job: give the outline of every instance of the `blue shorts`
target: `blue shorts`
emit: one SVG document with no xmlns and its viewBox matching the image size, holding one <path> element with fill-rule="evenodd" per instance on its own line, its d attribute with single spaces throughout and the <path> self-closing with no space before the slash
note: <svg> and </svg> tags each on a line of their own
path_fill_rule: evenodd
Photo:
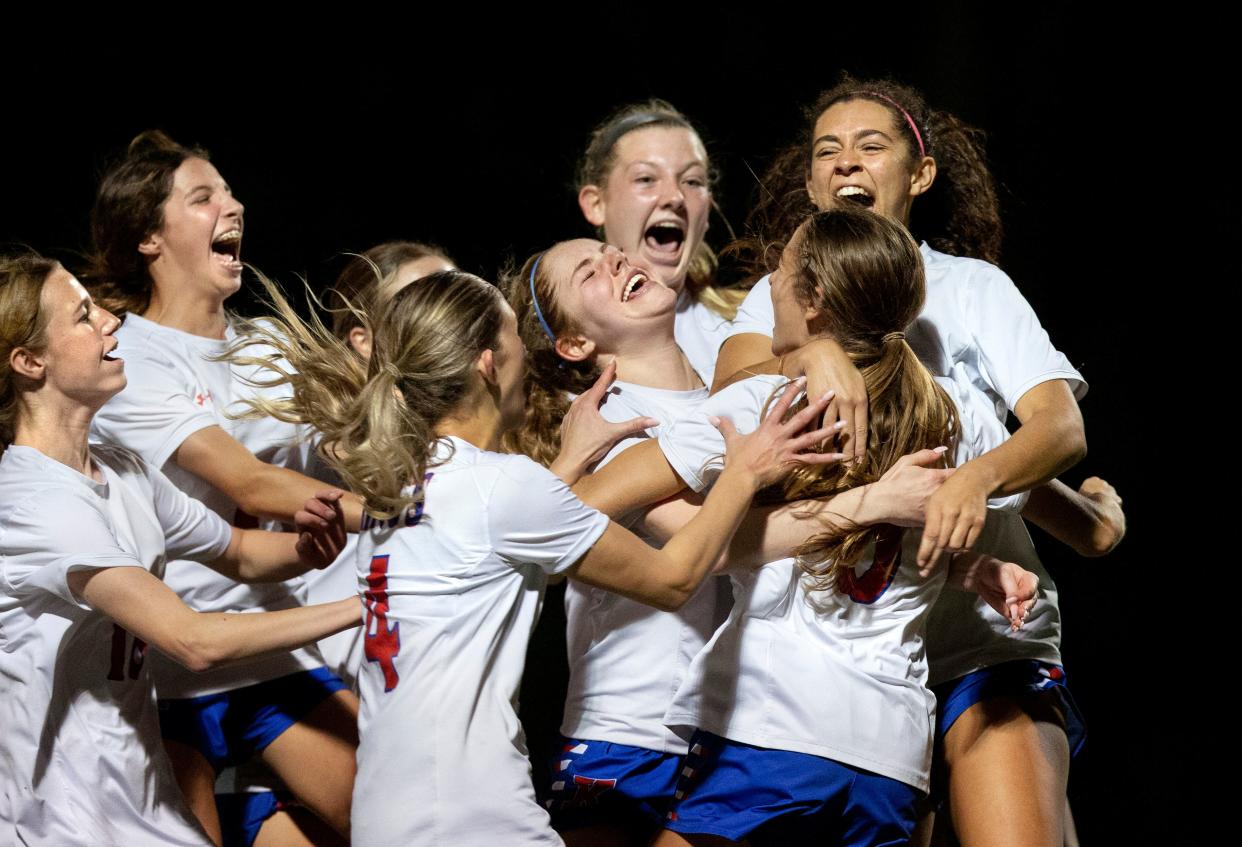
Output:
<svg viewBox="0 0 1242 847">
<path fill-rule="evenodd" d="M 957 719 L 974 704 L 998 697 L 1019 698 L 1032 695 L 1050 696 L 1064 719 L 1064 728 L 1068 737 L 1071 755 L 1077 755 L 1086 741 L 1086 728 L 1082 716 L 1067 686 L 1065 672 L 1060 666 L 1035 660 L 1016 660 L 987 667 L 932 688 L 938 702 L 936 731 L 938 740 L 942 739 Z"/>
<path fill-rule="evenodd" d="M 768 844 L 899 845 L 908 843 L 916 823 L 916 807 L 923 793 L 903 782 L 813 755 L 756 747 L 732 741 L 700 730 L 694 734 L 678 786 L 675 805 L 666 822 L 666 828 L 680 833 L 711 834 L 734 840 L 748 839 L 755 846 Z"/>
<path fill-rule="evenodd" d="M 265 821 L 284 808 L 285 804 L 282 798 L 274 791 L 258 791 L 241 793 L 217 794 L 215 798 L 223 836 L 223 847 L 251 847 L 257 837 L 259 831 Z"/>
<path fill-rule="evenodd" d="M 225 768 L 244 762 L 263 749 L 330 695 L 347 686 L 326 667 L 320 667 L 237 689 L 193 698 L 159 700 L 159 709 L 162 738 L 183 743 L 201 752 L 211 763 L 217 774 Z"/>
<path fill-rule="evenodd" d="M 551 815 L 554 829 L 567 830 L 603 823 L 632 823 L 636 817 L 647 820 L 653 827 L 661 826 L 670 808 L 682 761 L 682 756 L 638 747 L 593 740 L 566 739 L 551 763 L 552 783 L 543 803 Z"/>
</svg>

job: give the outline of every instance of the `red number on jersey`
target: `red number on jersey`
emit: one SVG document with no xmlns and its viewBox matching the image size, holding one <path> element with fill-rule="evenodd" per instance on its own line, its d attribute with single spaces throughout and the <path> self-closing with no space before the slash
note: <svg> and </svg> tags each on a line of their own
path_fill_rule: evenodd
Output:
<svg viewBox="0 0 1242 847">
<path fill-rule="evenodd" d="M 146 643 L 141 639 L 134 637 L 131 645 L 128 640 L 130 635 L 125 629 L 114 623 L 111 642 L 111 657 L 110 668 L 107 678 L 113 681 L 120 681 L 124 679 L 126 674 L 126 664 L 128 664 L 128 679 L 137 679 L 143 664 L 147 647 Z"/>
<path fill-rule="evenodd" d="M 364 595 L 364 602 L 367 612 L 365 625 L 364 652 L 368 661 L 378 662 L 384 674 L 386 692 L 392 691 L 398 685 L 399 677 L 395 664 L 395 658 L 400 650 L 400 623 L 395 623 L 390 627 L 387 615 L 389 608 L 387 589 L 388 577 L 389 555 L 377 555 L 372 558 L 370 571 L 367 578 L 368 588 Z"/>
</svg>

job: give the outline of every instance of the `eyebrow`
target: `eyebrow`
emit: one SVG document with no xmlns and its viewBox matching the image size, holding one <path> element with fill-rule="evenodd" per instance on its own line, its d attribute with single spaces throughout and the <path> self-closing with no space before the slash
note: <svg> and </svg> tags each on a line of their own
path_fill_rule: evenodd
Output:
<svg viewBox="0 0 1242 847">
<path fill-rule="evenodd" d="M 891 143 L 893 139 L 886 133 L 877 129 L 864 129 L 858 135 L 856 140 L 860 140 L 875 135 L 880 136 Z M 825 141 L 832 141 L 840 143 L 840 138 L 832 134 L 827 134 L 816 138 L 813 142 L 813 146 Z"/>
<path fill-rule="evenodd" d="M 592 257 L 588 256 L 582 260 L 576 265 L 571 273 L 571 278 L 576 275 L 579 270 L 590 264 Z M 606 249 L 608 245 L 602 242 L 598 252 L 603 253 Z"/>
</svg>

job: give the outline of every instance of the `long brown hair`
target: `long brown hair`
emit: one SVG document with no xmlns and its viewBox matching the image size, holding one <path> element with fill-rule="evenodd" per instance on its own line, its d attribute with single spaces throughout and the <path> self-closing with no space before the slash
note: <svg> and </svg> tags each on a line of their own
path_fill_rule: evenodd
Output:
<svg viewBox="0 0 1242 847">
<path fill-rule="evenodd" d="M 259 384 L 292 386 L 292 398 L 278 400 L 259 398 L 247 402 L 253 412 L 312 426 L 321 434 L 318 453 L 340 474 L 347 488 L 363 496 L 367 511 L 379 518 L 391 518 L 416 498 L 403 490 L 423 478 L 432 457 L 435 425 L 459 407 L 471 389 L 474 364 L 485 349 L 496 349 L 503 321 L 504 299 L 494 285 L 473 275 L 455 270 L 434 273 L 394 294 L 374 316 L 358 311 L 355 317 L 373 332 L 372 356 L 367 364 L 313 312 L 308 320 L 301 318 L 276 286 L 260 274 L 259 280 L 276 316 L 242 325 L 243 340 L 229 350 L 226 358 L 238 364 L 262 367 L 271 376 Z M 267 353 L 246 353 L 253 344 L 270 345 L 289 365 L 285 367 Z"/>
<path fill-rule="evenodd" d="M 38 354 L 46 347 L 48 316 L 42 308 L 42 292 L 47 279 L 59 267 L 59 263 L 31 252 L 12 256 L 0 256 L 0 360 L 0 451 L 8 447 L 14 439 L 20 400 L 18 381 L 22 378 L 11 368 L 11 357 L 14 350 L 22 348 Z"/>
<path fill-rule="evenodd" d="M 904 227 L 888 218 L 861 210 L 844 208 L 816 213 L 806 220 L 795 235 L 793 281 L 798 300 L 818 310 L 821 332 L 837 341 L 862 372 L 869 399 L 869 429 L 866 456 L 860 463 L 797 467 L 784 480 L 781 493 L 785 501 L 824 497 L 876 481 L 905 454 L 942 445 L 954 446 L 960 426 L 955 406 L 905 341 L 904 331 L 920 313 L 925 299 L 925 279 L 920 251 Z M 890 527 L 860 527 L 828 521 L 826 529 L 795 550 L 799 564 L 821 589 L 835 587 L 840 574 L 858 560 L 878 537 L 897 530 Z"/>
<path fill-rule="evenodd" d="M 163 205 L 171 193 L 175 171 L 189 158 L 209 159 L 208 153 L 199 147 L 183 147 L 159 129 L 140 133 L 129 144 L 125 156 L 108 170 L 101 181 L 91 215 L 92 250 L 82 277 L 95 300 L 120 318 L 130 312 L 141 313 L 149 306 L 153 287 L 146 258 L 138 251 L 140 243 L 163 226 Z"/>
<path fill-rule="evenodd" d="M 588 185 L 604 187 L 616 161 L 616 147 L 621 138 L 634 131 L 651 127 L 673 127 L 688 130 L 707 151 L 700 133 L 690 120 L 670 103 L 661 99 L 651 99 L 644 102 L 627 105 L 618 109 L 593 129 L 577 170 L 577 191 Z M 685 286 L 692 297 L 726 318 L 733 319 L 746 291 L 716 286 L 718 259 L 711 247 L 704 241 L 699 244 L 688 266 Z M 712 166 L 708 157 L 708 184 L 714 189 L 718 181 L 718 173 Z M 713 198 L 710 205 L 724 221 L 723 214 Z M 604 239 L 602 228 L 597 228 L 596 237 Z"/>
<path fill-rule="evenodd" d="M 745 222 L 746 237 L 732 244 L 726 251 L 750 266 L 752 278 L 761 276 L 768 262 L 767 248 L 783 239 L 806 215 L 816 211 L 806 190 L 810 167 L 814 127 L 820 116 L 836 103 L 861 99 L 884 106 L 907 147 L 912 165 L 919 159 L 919 143 L 903 110 L 919 129 L 923 150 L 937 162 L 937 177 L 931 188 L 912 205 L 910 229 L 939 251 L 996 263 L 999 259 L 1003 233 L 996 188 L 984 151 L 985 134 L 949 113 L 932 109 L 918 90 L 887 79 L 858 79 L 843 73 L 840 83 L 825 91 L 804 111 L 804 128 L 797 139 L 777 153 L 758 186 L 756 200 Z"/>
</svg>

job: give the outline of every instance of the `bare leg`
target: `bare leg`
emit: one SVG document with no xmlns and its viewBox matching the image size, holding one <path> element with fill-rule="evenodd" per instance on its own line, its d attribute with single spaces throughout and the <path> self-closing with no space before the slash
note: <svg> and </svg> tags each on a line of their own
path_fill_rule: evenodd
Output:
<svg viewBox="0 0 1242 847">
<path fill-rule="evenodd" d="M 347 847 L 348 842 L 317 817 L 304 809 L 295 808 L 287 811 L 279 811 L 262 824 L 252 847 Z"/>
<path fill-rule="evenodd" d="M 349 837 L 350 809 L 356 764 L 358 699 L 350 692 L 342 690 L 334 693 L 319 704 L 301 720 L 288 729 L 262 751 L 261 758 L 307 809 L 317 815 L 343 837 Z"/>
<path fill-rule="evenodd" d="M 203 754 L 191 746 L 175 741 L 164 739 L 164 746 L 170 760 L 176 779 L 187 804 L 215 845 L 222 845 L 222 830 L 215 802 L 214 790 L 216 775 L 213 767 Z"/>
<path fill-rule="evenodd" d="M 975 704 L 958 718 L 945 737 L 945 759 L 949 775 L 950 805 L 954 826 L 963 847 L 1003 844 L 1015 847 L 1063 847 L 1065 830 L 1066 787 L 1070 758 L 1069 745 L 1056 710 L 1045 701 L 1030 699 L 1020 702 L 1010 698 L 998 698 Z"/>
</svg>

